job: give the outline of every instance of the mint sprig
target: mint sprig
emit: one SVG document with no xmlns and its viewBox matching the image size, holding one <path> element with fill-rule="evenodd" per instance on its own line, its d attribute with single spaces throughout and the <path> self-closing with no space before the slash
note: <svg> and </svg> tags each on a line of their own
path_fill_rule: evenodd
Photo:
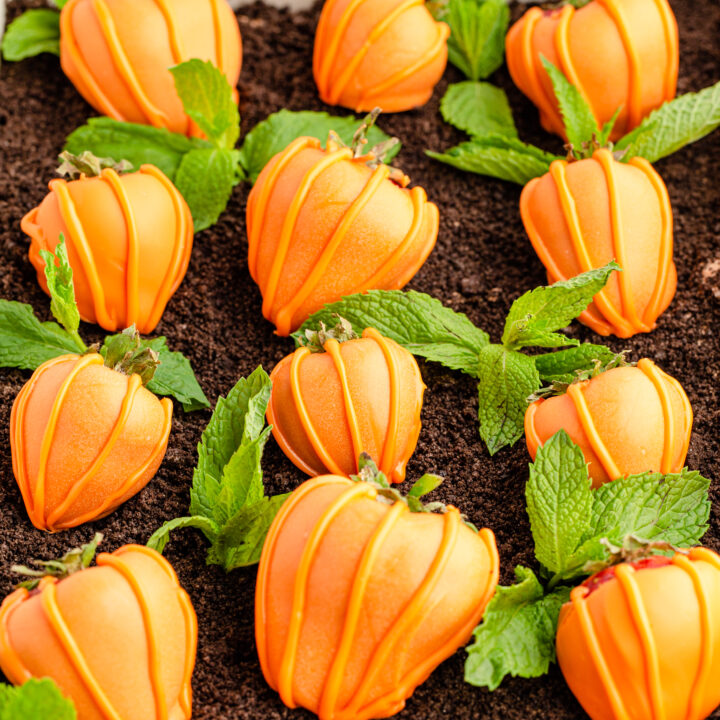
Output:
<svg viewBox="0 0 720 720">
<path fill-rule="evenodd" d="M 151 536 L 147 545 L 162 552 L 170 538 L 170 533 L 179 528 L 193 527 L 202 531 L 210 543 L 207 558 L 208 564 L 219 564 L 227 571 L 258 562 L 266 534 L 276 514 L 287 495 L 266 497 L 261 464 L 262 453 L 271 429 L 265 426 L 265 414 L 271 393 L 271 380 L 260 366 L 247 378 L 241 378 L 227 396 L 219 399 L 212 417 L 202 436 L 198 449 L 198 463 L 194 471 L 189 516 L 168 521 Z"/>
<path fill-rule="evenodd" d="M 495 134 L 513 138 L 517 138 L 517 132 L 506 93 L 501 89 L 489 83 L 466 81 L 450 85 L 441 101 L 440 110 L 445 121 L 474 137 L 478 137 Z"/>
<path fill-rule="evenodd" d="M 685 470 L 675 474 L 646 473 L 612 481 L 593 491 L 582 450 L 573 443 L 564 431 L 559 431 L 538 451 L 526 489 L 527 506 L 542 582 L 531 569 L 516 567 L 517 584 L 499 588 L 475 633 L 475 643 L 469 647 L 465 670 L 466 682 L 494 690 L 506 676 L 536 677 L 545 673 L 556 658 L 554 640 L 561 606 L 568 599 L 571 587 L 585 577 L 622 559 L 616 551 L 624 546 L 641 548 L 643 552 L 660 552 L 674 545 L 689 547 L 698 544 L 707 530 L 710 510 L 709 481 L 698 473 Z"/>
<path fill-rule="evenodd" d="M 0 684 L 0 720 L 66 720 L 76 720 L 77 714 L 72 702 L 63 696 L 55 683 L 49 678 L 38 679 L 32 678 L 20 686 L 16 687 Z"/>
<path fill-rule="evenodd" d="M 2 40 L 2 55 L 4 60 L 13 62 L 36 56 L 43 53 L 50 53 L 60 57 L 60 26 L 59 13 L 51 9 L 29 9 L 8 25 Z"/>
<path fill-rule="evenodd" d="M 557 332 L 583 311 L 619 266 L 612 262 L 605 266 L 551 286 L 529 291 L 515 301 L 510 309 L 501 343 L 491 345 L 488 334 L 477 327 L 464 315 L 442 305 L 438 300 L 414 291 L 374 291 L 350 296 L 326 306 L 311 316 L 293 335 L 298 345 L 304 344 L 307 333 L 336 325 L 338 316 L 344 318 L 358 334 L 370 326 L 416 355 L 470 375 L 478 380 L 480 434 L 491 454 L 518 441 L 524 433 L 524 417 L 530 398 L 540 390 L 543 381 L 535 359 L 519 351 L 526 347 L 556 347 L 577 345 L 577 341 Z M 563 373 L 591 372 L 606 355 L 597 351 L 584 351 L 562 365 Z M 539 355 L 543 363 L 548 364 L 547 356 Z"/>
</svg>

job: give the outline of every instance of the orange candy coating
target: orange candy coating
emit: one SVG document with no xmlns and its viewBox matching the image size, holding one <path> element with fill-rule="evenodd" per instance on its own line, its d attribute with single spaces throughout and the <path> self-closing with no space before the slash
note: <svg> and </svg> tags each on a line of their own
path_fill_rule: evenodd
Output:
<svg viewBox="0 0 720 720">
<path fill-rule="evenodd" d="M 76 298 L 81 317 L 110 331 L 122 330 L 134 324 L 140 333 L 150 333 L 160 321 L 167 303 L 179 286 L 188 267 L 193 242 L 193 221 L 185 200 L 165 175 L 153 165 L 143 165 L 138 172 L 120 175 L 111 169 L 104 169 L 100 176 L 69 181 L 54 179 L 49 184 L 50 192 L 38 207 L 32 210 L 22 219 L 21 228 L 32 239 L 29 257 L 37 272 L 40 285 L 47 292 L 44 261 L 40 254 L 43 249 L 53 251 L 63 233 L 73 274 Z"/>
<path fill-rule="evenodd" d="M 425 386 L 414 356 L 396 343 L 368 327 L 360 338 L 340 343 L 333 338 L 325 342 L 325 353 L 312 353 L 306 348 L 300 348 L 280 362 L 271 373 L 272 392 L 266 415 L 276 440 L 287 456 L 304 472 L 312 476 L 329 472 L 346 476 L 357 472 L 358 457 L 363 451 L 371 455 L 391 482 L 403 482 L 406 465 L 415 448 L 421 426 L 420 417 Z"/>
<path fill-rule="evenodd" d="M 450 33 L 448 25 L 435 21 L 422 0 L 326 0 L 317 29 L 314 48 L 313 71 L 321 99 L 331 105 L 340 105 L 357 111 L 370 111 L 379 106 L 386 112 L 400 112 L 424 105 L 430 98 L 446 67 L 448 54 L 446 41 Z"/>
<path fill-rule="evenodd" d="M 666 473 L 679 472 L 685 463 L 694 416 L 689 401 L 679 382 L 661 370 L 650 359 L 641 359 L 637 365 L 611 369 L 587 381 L 571 384 L 566 394 L 536 401 L 526 410 L 525 427 L 527 447 L 534 461 L 539 446 L 543 444 L 562 428 L 583 451 L 594 487 L 624 476 L 651 471 Z"/>
<path fill-rule="evenodd" d="M 636 570 L 628 563 L 616 566 L 616 577 L 591 592 L 583 585 L 575 588 L 568 603 L 561 610 L 557 635 L 558 662 L 570 688 L 593 720 L 704 720 L 720 703 L 720 584 L 720 557 L 709 549 L 695 547 L 688 555 L 676 554 L 668 566 Z"/>
<path fill-rule="evenodd" d="M 55 681 L 64 695 L 72 699 L 80 720 L 188 720 L 191 716 L 192 694 L 190 682 L 194 666 L 197 642 L 197 621 L 190 599 L 180 586 L 172 566 L 158 553 L 144 546 L 127 545 L 110 554 L 102 553 L 97 556 L 97 565 L 58 581 L 50 576 L 42 579 L 38 591 L 17 590 L 5 599 L 0 610 L 0 668 L 12 683 L 19 685 L 32 678 L 48 677 Z"/>
<path fill-rule="evenodd" d="M 142 489 L 155 474 L 165 454 L 171 425 L 172 403 L 168 398 L 160 400 L 143 387 L 139 375 L 128 376 L 104 366 L 101 355 L 94 353 L 83 356 L 67 355 L 47 361 L 38 368 L 17 396 L 12 408 L 10 433 L 13 470 L 31 521 L 38 528 L 53 532 L 104 517 Z"/>
<path fill-rule="evenodd" d="M 289 335 L 312 313 L 344 296 L 372 289 L 400 289 L 411 280 L 430 254 L 437 238 L 439 219 L 438 207 L 428 201 L 424 190 L 418 186 L 409 190 L 389 180 L 390 169 L 382 163 L 374 170 L 366 165 L 369 155 L 353 159 L 351 149 L 340 148 L 330 139 L 324 151 L 316 138 L 300 137 L 271 159 L 263 170 L 249 195 L 247 210 L 247 224 L 249 243 L 248 269 L 263 294 L 262 314 L 275 324 L 279 335 Z"/>
<path fill-rule="evenodd" d="M 185 113 L 169 68 L 193 58 L 213 62 L 226 76 L 232 88 L 236 87 L 241 70 L 242 50 L 239 27 L 234 14 L 225 0 L 70 0 L 62 11 L 60 20 L 61 30 L 60 51 L 62 68 L 75 87 L 98 112 L 117 120 L 150 125 L 186 135 L 200 135 L 199 129 Z"/>
<path fill-rule="evenodd" d="M 493 532 L 483 528 L 478 535 L 463 523 L 456 508 L 449 508 L 447 514 L 411 513 L 403 502 L 390 505 L 376 501 L 377 490 L 368 484 L 328 474 L 306 481 L 285 502 L 271 526 L 261 558 L 256 589 L 256 643 L 264 676 L 288 707 L 302 706 L 317 714 L 321 720 L 359 720 L 387 717 L 400 711 L 413 691 L 445 659 L 467 641 L 494 592 L 498 577 L 498 558 Z"/>
<path fill-rule="evenodd" d="M 544 11 L 536 7 L 529 10 L 511 28 L 506 39 L 506 53 L 509 71 L 516 85 L 540 110 L 541 123 L 546 130 L 567 138 L 552 84 L 541 60 L 542 55 L 564 73 L 566 77 L 580 92 L 592 110 L 599 128 L 612 119 L 617 109 L 621 109 L 610 139 L 615 141 L 634 128 L 652 111 L 675 96 L 679 62 L 678 31 L 676 21 L 667 0 L 595 0 L 578 10 L 567 4 L 559 9 Z"/>
<path fill-rule="evenodd" d="M 672 212 L 667 190 L 661 178 L 646 160 L 634 157 L 628 164 L 616 161 L 607 149 L 596 150 L 591 158 L 570 163 L 558 160 L 551 164 L 550 172 L 529 182 L 522 191 L 520 206 L 523 223 L 538 256 L 544 265 L 551 283 L 570 278 L 615 260 L 624 271 L 612 274 L 607 284 L 578 319 L 599 334 L 627 338 L 637 333 L 652 331 L 660 314 L 668 307 L 674 296 L 677 280 L 673 256 Z"/>
</svg>

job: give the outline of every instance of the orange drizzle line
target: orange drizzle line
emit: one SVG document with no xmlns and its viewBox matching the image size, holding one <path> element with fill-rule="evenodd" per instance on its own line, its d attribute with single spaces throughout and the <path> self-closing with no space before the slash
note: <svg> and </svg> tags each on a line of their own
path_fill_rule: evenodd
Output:
<svg viewBox="0 0 720 720">
<path fill-rule="evenodd" d="M 669 394 L 667 385 L 664 380 L 663 375 L 651 360 L 644 358 L 638 362 L 637 366 L 653 384 L 658 395 L 662 408 L 664 423 L 664 445 L 660 471 L 664 474 L 672 472 L 676 452 L 675 443 L 675 421 L 672 404 Z"/>
<path fill-rule="evenodd" d="M 252 208 L 248 213 L 249 243 L 248 267 L 253 278 L 257 283 L 257 258 L 265 220 L 268 203 L 280 176 L 295 156 L 307 148 L 319 149 L 321 145 L 320 141 L 314 138 L 300 137 L 290 143 L 277 159 L 261 186 L 259 195 Z"/>
<path fill-rule="evenodd" d="M 74 639 L 61 614 L 57 601 L 55 585 L 55 578 L 44 578 L 41 593 L 41 603 L 49 624 L 69 661 L 94 702 L 100 715 L 107 720 L 122 720 L 120 714 L 116 711 L 98 683 Z"/>
<path fill-rule="evenodd" d="M 684 570 L 688 575 L 693 585 L 698 603 L 700 627 L 700 654 L 698 669 L 689 698 L 686 720 L 702 720 L 703 716 L 701 709 L 705 701 L 707 684 L 709 679 L 712 664 L 714 641 L 716 634 L 714 619 L 710 610 L 711 602 L 699 572 L 689 558 L 677 552 L 672 559 L 674 565 Z"/>
<path fill-rule="evenodd" d="M 74 247 L 79 256 L 80 261 L 87 279 L 98 324 L 104 327 L 116 327 L 116 320 L 114 312 L 106 307 L 104 290 L 89 242 L 69 191 L 67 182 L 63 179 L 56 179 L 49 182 L 49 187 L 56 195 L 61 216 L 67 228 Z"/>
<path fill-rule="evenodd" d="M 373 498 L 377 492 L 371 487 L 363 483 L 357 483 L 339 496 L 327 507 L 316 523 L 305 544 L 296 573 L 292 607 L 287 635 L 287 640 L 279 670 L 278 681 L 278 691 L 283 702 L 290 708 L 296 707 L 293 695 L 293 679 L 299 640 L 303 619 L 309 577 L 315 554 L 333 522 L 345 507 L 360 497 Z"/>
<path fill-rule="evenodd" d="M 678 65 L 675 59 L 678 54 L 678 34 L 676 21 L 666 0 L 654 0 L 655 4 L 660 15 L 663 26 L 665 38 L 665 45 L 668 57 L 667 64 L 667 69 L 665 75 L 665 99 L 668 101 L 674 97 L 677 83 L 678 69 Z"/>
<path fill-rule="evenodd" d="M 667 715 L 664 703 L 660 673 L 659 658 L 657 648 L 650 623 L 640 590 L 635 579 L 635 570 L 629 565 L 622 564 L 617 566 L 615 575 L 626 599 L 629 611 L 635 625 L 644 652 L 646 685 L 652 709 L 652 716 L 654 720 L 665 720 Z"/>
<path fill-rule="evenodd" d="M 615 24 L 621 37 L 627 56 L 629 67 L 629 75 L 628 124 L 628 128 L 634 128 L 642 121 L 642 80 L 639 57 L 629 29 L 627 20 L 621 7 L 615 0 L 598 0 L 599 4 L 608 12 Z"/>
<path fill-rule="evenodd" d="M 544 398 L 540 398 L 529 405 L 524 416 L 524 426 L 526 441 L 532 457 L 534 457 L 541 444 L 541 440 L 535 428 L 535 416 L 540 405 L 544 402 Z"/>
<path fill-rule="evenodd" d="M 150 165 L 142 165 L 139 170 L 141 174 L 149 175 L 162 184 L 171 199 L 175 216 L 175 242 L 172 254 L 172 262 L 168 269 L 146 321 L 147 328 L 154 328 L 158 323 L 170 298 L 180 284 L 189 260 L 192 248 L 192 228 L 181 196 L 169 179 L 157 167 Z"/>
<path fill-rule="evenodd" d="M 307 481 L 294 491 L 281 507 L 269 530 L 262 552 L 257 574 L 255 613 L 256 645 L 262 671 L 264 676 L 268 683 L 273 689 L 277 690 L 277 682 L 270 668 L 268 657 L 268 639 L 266 635 L 267 613 L 266 605 L 268 577 L 273 561 L 278 537 L 284 525 L 286 519 L 300 502 L 308 495 L 316 489 L 326 486 L 340 483 L 350 485 L 352 481 L 329 476 L 320 476 Z"/>
<path fill-rule="evenodd" d="M 454 549 L 462 522 L 458 510 L 449 506 L 444 517 L 444 532 L 436 554 L 426 576 L 416 590 L 412 598 L 397 618 L 390 629 L 375 650 L 366 670 L 364 678 L 350 703 L 343 709 L 340 717 L 353 718 L 360 714 L 364 703 L 378 675 L 383 668 L 396 643 L 404 638 L 409 629 L 422 613 L 447 565 Z M 379 704 L 377 700 L 373 705 Z"/>
<path fill-rule="evenodd" d="M 568 387 L 567 392 L 573 402 L 578 416 L 588 441 L 608 476 L 613 480 L 623 476 L 609 452 L 596 428 L 584 395 L 581 388 L 587 383 L 582 383 L 572 384 Z"/>
<path fill-rule="evenodd" d="M 0 664 L 4 673 L 9 681 L 15 685 L 21 685 L 32 677 L 30 671 L 25 667 L 10 641 L 9 632 L 9 622 L 13 611 L 27 599 L 30 593 L 24 588 L 19 588 L 7 596 L 0 607 Z"/>
<path fill-rule="evenodd" d="M 644 313 L 645 324 L 652 329 L 661 311 L 660 307 L 662 303 L 665 292 L 673 254 L 672 215 L 672 210 L 667 190 L 662 180 L 649 162 L 643 158 L 637 157 L 630 160 L 630 164 L 639 169 L 644 173 L 656 192 L 660 208 L 662 226 L 659 258 L 658 275 L 653 293 Z"/>
<path fill-rule="evenodd" d="M 354 580 L 348 603 L 342 634 L 329 672 L 327 676 L 319 705 L 318 716 L 328 718 L 334 716 L 347 665 L 353 646 L 367 585 L 372 576 L 373 569 L 386 539 L 395 526 L 400 516 L 408 511 L 408 507 L 403 503 L 397 502 L 389 510 L 375 528 L 364 549 Z"/>
<path fill-rule="evenodd" d="M 78 72 L 81 86 L 85 94 L 91 98 L 93 104 L 97 105 L 101 113 L 119 121 L 125 121 L 126 119 L 105 94 L 93 75 L 83 57 L 75 40 L 71 19 L 73 10 L 81 0 L 70 0 L 60 15 L 61 37 L 74 66 Z"/>
<path fill-rule="evenodd" d="M 286 214 L 278 245 L 264 292 L 262 312 L 266 318 L 270 317 L 280 277 L 285 261 L 297 219 L 313 184 L 323 172 L 334 164 L 352 158 L 352 151 L 348 148 L 343 148 L 327 154 L 308 170 L 300 183 Z M 282 329 L 278 327 L 278 333 Z"/>
<path fill-rule="evenodd" d="M 321 64 L 322 60 L 326 55 L 325 43 L 326 37 L 326 27 L 333 9 L 337 0 L 327 0 L 323 6 L 316 31 L 315 40 L 313 50 L 313 74 L 321 96 L 324 96 L 324 89 L 321 84 L 325 84 L 321 77 Z"/>
<path fill-rule="evenodd" d="M 213 19 L 215 42 L 216 65 L 221 71 L 225 72 L 224 63 L 223 43 L 222 22 L 220 16 L 220 9 L 219 0 L 209 0 Z"/>
<path fill-rule="evenodd" d="M 387 339 L 374 329 L 366 328 L 363 332 L 362 337 L 372 339 L 379 345 L 387 365 L 390 388 L 390 403 L 388 421 L 385 440 L 380 462 L 380 469 L 392 478 L 394 474 L 394 464 L 396 452 L 397 439 L 399 431 L 399 413 L 400 409 L 399 394 L 400 379 L 399 364 Z"/>
<path fill-rule="evenodd" d="M 661 370 L 659 370 L 663 378 L 674 388 L 681 400 L 683 407 L 683 416 L 685 423 L 683 434 L 683 443 L 681 448 L 681 452 L 675 465 L 676 471 L 680 471 L 688 452 L 691 435 L 693 420 L 693 410 L 685 391 L 677 380 Z"/>
<path fill-rule="evenodd" d="M 571 591 L 570 601 L 578 614 L 579 621 L 583 636 L 587 644 L 588 653 L 604 687 L 615 720 L 632 720 L 624 704 L 601 648 L 588 606 L 586 598 L 589 592 L 586 586 L 578 586 Z"/>
<path fill-rule="evenodd" d="M 148 667 L 152 691 L 155 702 L 156 720 L 167 720 L 168 716 L 167 704 L 161 674 L 159 649 L 148 601 L 142 588 L 127 565 L 119 558 L 103 552 L 97 559 L 98 565 L 111 567 L 120 574 L 127 583 L 134 595 L 141 612 L 147 641 L 148 659 Z"/>
<path fill-rule="evenodd" d="M 587 272 L 593 268 L 588 249 L 583 233 L 575 201 L 568 184 L 566 171 L 567 162 L 558 159 L 550 165 L 550 174 L 557 188 L 564 216 L 571 236 L 572 244 L 582 272 Z M 632 334 L 633 330 L 629 322 L 620 314 L 607 297 L 605 288 L 595 295 L 593 301 L 598 309 L 608 321 L 616 334 L 623 335 Z M 566 279 L 561 274 L 560 279 Z"/>
<path fill-rule="evenodd" d="M 316 287 L 330 264 L 335 253 L 345 239 L 354 222 L 376 194 L 380 187 L 390 174 L 390 168 L 386 165 L 381 163 L 369 176 L 366 184 L 363 189 L 348 207 L 305 281 L 293 296 L 292 300 L 278 311 L 275 321 L 279 334 L 286 335 L 291 331 L 293 315 Z"/>
</svg>

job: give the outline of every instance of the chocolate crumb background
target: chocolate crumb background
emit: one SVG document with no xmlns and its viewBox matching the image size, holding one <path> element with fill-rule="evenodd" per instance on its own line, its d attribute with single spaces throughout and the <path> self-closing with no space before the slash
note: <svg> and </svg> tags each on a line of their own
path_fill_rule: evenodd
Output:
<svg viewBox="0 0 720 720">
<path fill-rule="evenodd" d="M 397 162 L 440 208 L 440 233 L 435 250 L 409 287 L 435 296 L 488 331 L 498 342 L 509 305 L 521 293 L 547 281 L 523 229 L 518 208 L 520 187 L 453 170 L 424 156 L 424 149 L 444 150 L 465 137 L 443 122 L 437 108 L 448 83 L 464 79 L 450 66 L 430 102 L 421 110 L 381 117 L 380 127 L 404 141 Z M 720 132 L 656 164 L 668 187 L 674 211 L 678 294 L 654 332 L 624 341 L 612 338 L 605 341 L 616 351 L 627 350 L 632 361 L 649 356 L 684 385 L 696 415 L 687 464 L 712 479 L 713 513 L 705 544 L 720 552 L 720 339 Z M 290 340 L 277 337 L 261 314 L 261 295 L 248 274 L 245 208 L 250 185 L 238 185 L 218 225 L 196 236 L 188 274 L 155 332 L 167 336 L 170 347 L 187 354 L 208 397 L 214 400 L 260 364 L 268 371 L 294 347 Z M 529 456 L 522 441 L 490 458 L 478 436 L 476 384 L 464 375 L 419 361 L 427 387 L 419 445 L 407 469 L 411 480 L 428 470 L 447 478 L 432 497 L 459 506 L 475 524 L 489 527 L 496 533 L 502 565 L 501 582 L 510 583 L 517 563 L 536 567 L 524 501 Z M 44 198 L 66 135 L 94 113 L 64 76 L 56 57 L 44 56 L 0 67 L 0 297 L 30 303 L 42 319 L 50 319 L 48 300 L 38 286 L 27 255 L 29 241 L 20 230 L 20 218 Z M 255 650 L 253 622 L 255 567 L 226 573 L 205 563 L 206 543 L 199 531 L 176 531 L 165 552 L 191 597 L 199 619 L 199 646 L 193 683 L 195 720 L 266 720 L 311 718 L 310 712 L 287 710 L 263 679 Z M 0 374 L 0 595 L 10 592 L 16 580 L 9 572 L 10 565 L 33 558 L 49 559 L 90 539 L 96 530 L 105 534 L 103 549 L 110 551 L 126 543 L 143 543 L 163 521 L 187 513 L 196 447 L 211 412 L 184 414 L 176 403 L 170 446 L 157 477 L 139 494 L 106 519 L 52 536 L 32 528 L 12 474 L 8 429 L 12 402 L 30 373 L 6 368 Z M 273 111 L 314 109 L 346 114 L 321 104 L 312 78 L 312 42 L 320 8 L 296 14 L 255 3 L 238 11 L 245 52 L 239 92 L 243 134 Z M 548 676 L 536 680 L 508 679 L 493 694 L 463 683 L 464 650 L 460 650 L 419 687 L 397 720 L 581 719 L 586 717 L 554 665 Z M 716 0 L 673 0 L 680 29 L 680 93 L 699 90 L 720 79 L 720 2 Z M 489 79 L 507 90 L 522 139 L 560 153 L 562 141 L 541 131 L 536 110 L 513 86 L 505 67 Z M 270 440 L 262 463 L 269 494 L 295 489 L 305 478 Z M 582 340 L 606 342 L 576 322 L 569 333 Z M 101 329 L 84 324 L 80 332 L 89 343 L 102 339 Z M 9 2 L 10 18 L 40 1 Z M 512 7 L 516 19 L 523 7 Z"/>
</svg>

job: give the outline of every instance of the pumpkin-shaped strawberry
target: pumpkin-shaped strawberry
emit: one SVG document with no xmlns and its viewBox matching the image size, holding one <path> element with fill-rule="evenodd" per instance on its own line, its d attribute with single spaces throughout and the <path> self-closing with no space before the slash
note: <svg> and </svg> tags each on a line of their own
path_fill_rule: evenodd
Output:
<svg viewBox="0 0 720 720">
<path fill-rule="evenodd" d="M 695 548 L 686 553 L 677 553 L 671 558 L 653 557 L 634 563 L 623 563 L 594 576 L 572 591 L 570 602 L 561 609 L 557 636 L 557 657 L 566 681 L 592 720 L 704 720 L 720 703 L 720 577 L 720 557 L 709 549 Z"/>
<path fill-rule="evenodd" d="M 300 137 L 271 159 L 260 175 L 249 196 L 247 207 L 247 224 L 249 243 L 249 271 L 263 294 L 262 314 L 275 324 L 279 335 L 287 335 L 324 304 L 338 300 L 343 296 L 372 289 L 399 289 L 409 282 L 423 264 L 434 246 L 438 234 L 439 212 L 421 187 L 407 189 L 408 177 L 401 174 L 395 183 L 396 172 L 383 163 L 375 162 L 373 154 L 359 155 L 352 148 L 342 147 L 331 135 L 325 151 L 316 138 Z"/>
<path fill-rule="evenodd" d="M 600 128 L 619 112 L 611 137 L 614 141 L 637 126 L 649 113 L 674 97 L 676 90 L 679 56 L 677 23 L 667 0 L 594 0 L 577 11 L 570 2 L 557 9 L 545 10 L 534 6 L 510 30 L 506 39 L 506 52 L 508 67 L 515 84 L 539 108 L 542 125 L 546 130 L 567 138 L 564 125 L 548 74 L 542 63 L 543 56 L 557 67 L 578 90 L 590 107 Z"/>
<path fill-rule="evenodd" d="M 72 566 L 55 577 L 50 572 L 40 580 L 36 590 L 18 589 L 6 598 L 0 608 L 0 668 L 12 683 L 19 685 L 32 678 L 50 677 L 74 704 L 79 720 L 188 720 L 191 716 L 192 697 L 191 684 L 197 641 L 197 622 L 190 599 L 180 585 L 172 567 L 160 554 L 143 546 L 127 545 L 110 554 L 100 553 L 95 567 L 85 569 L 92 556 L 80 558 L 70 552 L 61 562 L 72 562 Z"/>
<path fill-rule="evenodd" d="M 450 33 L 448 25 L 435 21 L 422 0 L 326 0 L 320 18 L 315 39 L 313 62 L 313 72 L 321 99 L 329 105 L 339 105 L 358 111 L 369 111 L 378 105 L 386 112 L 400 112 L 424 105 L 430 98 L 446 67 L 448 54 L 446 41 Z"/>
<path fill-rule="evenodd" d="M 168 302 L 184 278 L 189 263 L 193 237 L 193 220 L 184 198 L 165 175 L 153 165 L 143 165 L 138 172 L 120 174 L 107 163 L 85 153 L 78 159 L 64 152 L 65 163 L 60 169 L 75 178 L 68 182 L 62 177 L 49 183 L 50 192 L 40 204 L 22 219 L 21 228 L 31 239 L 29 257 L 37 272 L 40 285 L 47 292 L 41 250 L 54 251 L 61 235 L 65 237 L 70 263 L 73 270 L 77 303 L 82 318 L 111 331 L 121 330 L 134 324 L 141 333 L 149 333 L 157 326 Z"/>
<path fill-rule="evenodd" d="M 143 386 L 140 366 L 120 371 L 105 366 L 102 355 L 90 353 L 83 356 L 64 355 L 45 362 L 37 369 L 18 395 L 12 407 L 10 433 L 13 470 L 30 519 L 37 528 L 54 532 L 105 516 L 142 489 L 155 474 L 165 454 L 171 425 L 172 403 L 168 398 L 160 400 Z M 137 362 L 148 363 L 147 352 Z"/>
<path fill-rule="evenodd" d="M 367 328 L 359 339 L 351 330 L 344 336 L 336 331 L 314 333 L 314 344 L 310 342 L 282 360 L 271 373 L 272 391 L 266 417 L 276 440 L 291 461 L 310 476 L 328 472 L 346 476 L 358 471 L 357 460 L 363 451 L 378 459 L 379 468 L 393 482 L 403 482 L 407 462 L 415 449 L 421 425 L 420 416 L 425 386 L 413 355 L 392 340 L 384 337 L 376 330 Z"/>
<path fill-rule="evenodd" d="M 594 486 L 629 475 L 652 471 L 666 474 L 680 471 L 684 465 L 691 434 L 693 415 L 689 401 L 679 382 L 661 370 L 650 359 L 641 359 L 636 366 L 615 367 L 588 380 L 570 384 L 564 394 L 536 401 L 528 407 L 525 417 L 525 431 L 528 450 L 534 461 L 538 448 L 562 428 L 571 438 L 583 451 Z"/>
<path fill-rule="evenodd" d="M 231 87 L 235 88 L 240 74 L 242 55 L 240 31 L 234 14 L 225 0 L 104 0 L 69 0 L 61 12 L 60 58 L 64 72 L 82 95 L 97 111 L 116 120 L 146 124 L 187 135 L 199 135 L 197 127 L 186 114 L 176 90 L 170 68 L 192 58 L 213 62 L 225 75 Z"/>
<path fill-rule="evenodd" d="M 668 307 L 674 296 L 677 278 L 673 257 L 673 229 L 672 212 L 666 187 L 660 177 L 646 160 L 635 156 L 628 164 L 616 161 L 608 149 L 599 149 L 589 158 L 573 162 L 553 161 L 550 172 L 529 182 L 523 189 L 520 206 L 523 223 L 535 250 L 546 269 L 550 283 L 567 279 L 615 260 L 623 270 L 615 274 L 579 319 L 599 334 L 627 338 L 637 333 L 652 331 L 660 314 Z"/>
<path fill-rule="evenodd" d="M 404 708 L 405 701 L 436 667 L 469 639 L 494 591 L 498 575 L 498 558 L 493 533 L 486 529 L 476 532 L 465 525 L 456 508 L 446 508 L 444 515 L 413 511 L 387 487 L 327 474 L 304 482 L 283 504 L 270 529 L 260 561 L 256 594 L 256 642 L 264 676 L 288 707 L 302 706 L 317 714 L 321 720 L 361 720 L 390 716 Z"/>
</svg>

